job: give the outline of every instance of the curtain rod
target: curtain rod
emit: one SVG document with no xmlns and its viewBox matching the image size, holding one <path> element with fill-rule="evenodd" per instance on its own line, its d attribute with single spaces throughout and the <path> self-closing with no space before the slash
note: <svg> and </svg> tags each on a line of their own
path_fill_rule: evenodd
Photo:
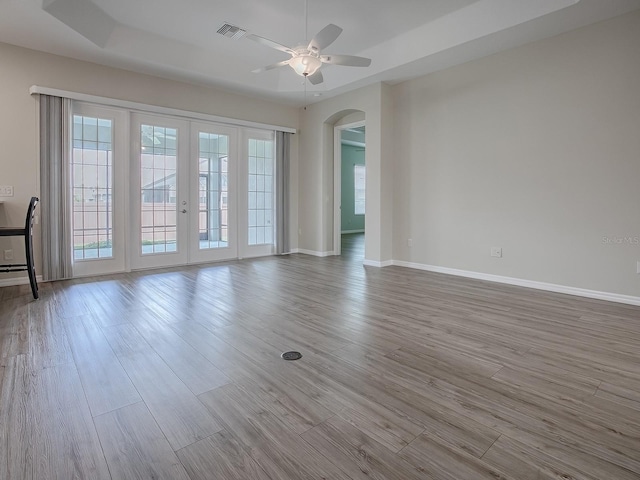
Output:
<svg viewBox="0 0 640 480">
<path fill-rule="evenodd" d="M 135 102 L 68 91 L 34 85 L 29 88 L 30 95 L 42 94 L 62 97 L 85 102 L 100 104 L 105 106 L 118 107 L 146 112 L 177 116 L 192 119 L 221 123 L 229 125 L 280 131 L 288 133 L 296 134 L 296 129 L 289 127 L 279 126 L 213 115 L 190 111 Z"/>
</svg>

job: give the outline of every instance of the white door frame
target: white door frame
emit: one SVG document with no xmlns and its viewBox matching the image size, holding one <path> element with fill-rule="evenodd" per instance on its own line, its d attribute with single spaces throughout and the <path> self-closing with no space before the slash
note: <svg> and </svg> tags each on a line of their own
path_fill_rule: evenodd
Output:
<svg viewBox="0 0 640 480">
<path fill-rule="evenodd" d="M 189 220 L 188 213 L 190 209 L 188 191 L 189 193 L 190 150 L 189 121 L 182 119 L 154 114 L 140 113 L 132 113 L 130 125 L 131 137 L 130 187 L 131 193 L 130 232 L 131 246 L 130 250 L 131 270 L 137 270 L 155 268 L 161 268 L 188 264 L 189 244 L 188 246 Z M 142 242 L 141 229 L 140 160 L 141 145 L 140 136 L 140 128 L 141 124 L 148 124 L 177 129 L 176 176 L 176 189 L 177 193 L 176 204 L 176 239 L 177 251 L 148 254 L 142 254 L 141 249 Z"/>
<path fill-rule="evenodd" d="M 192 121 L 190 125 L 191 135 L 191 152 L 189 176 L 189 191 L 191 207 L 189 211 L 189 264 L 207 263 L 211 262 L 236 259 L 238 254 L 238 175 L 240 159 L 239 152 L 239 133 L 237 128 L 211 123 L 198 122 Z M 228 136 L 228 208 L 227 212 L 228 218 L 228 247 L 200 250 L 199 241 L 199 158 L 200 151 L 199 146 L 199 132 L 223 135 Z"/>
<path fill-rule="evenodd" d="M 239 166 L 238 201 L 238 214 L 237 218 L 238 236 L 238 259 L 262 256 L 266 256 L 275 254 L 275 230 L 273 233 L 273 241 L 271 244 L 249 245 L 248 231 L 249 227 L 248 181 L 249 177 L 249 140 L 252 139 L 272 141 L 274 146 L 273 157 L 273 168 L 272 201 L 273 218 L 275 218 L 275 181 L 277 173 L 275 171 L 276 156 L 275 153 L 275 133 L 271 131 L 245 128 L 240 135 L 241 136 L 238 162 Z"/>
<path fill-rule="evenodd" d="M 108 119 L 113 122 L 112 137 L 113 152 L 112 183 L 113 194 L 112 199 L 112 231 L 113 257 L 92 259 L 73 260 L 72 269 L 73 278 L 122 272 L 129 269 L 128 258 L 129 254 L 127 246 L 128 217 L 129 193 L 126 180 L 126 174 L 129 170 L 129 156 L 128 152 L 129 136 L 129 114 L 124 111 L 103 106 L 74 101 L 72 105 L 72 115 L 77 115 Z"/>
<path fill-rule="evenodd" d="M 352 128 L 356 128 L 365 126 L 366 120 L 334 126 L 334 222 L 333 255 L 341 255 L 341 203 L 342 199 L 341 182 L 342 160 L 342 145 L 341 143 L 342 131 Z"/>
<path fill-rule="evenodd" d="M 92 260 L 74 266 L 73 277 L 175 266 L 275 254 L 275 244 L 248 245 L 248 138 L 255 138 L 275 141 L 274 132 L 269 130 L 227 125 L 157 113 L 108 107 L 75 101 L 73 113 L 115 119 L 114 144 L 114 227 L 117 222 L 121 227 L 116 234 L 123 238 L 114 239 L 114 247 L 119 249 L 118 259 Z M 176 169 L 178 194 L 177 203 L 177 239 L 178 251 L 153 254 L 141 254 L 141 231 L 140 158 L 141 150 L 140 127 L 143 123 L 177 129 L 178 145 Z M 229 242 L 232 247 L 209 252 L 199 251 L 197 228 L 198 222 L 198 129 L 229 135 L 229 156 L 235 167 L 230 172 L 230 197 L 229 222 L 233 221 L 236 230 L 230 235 Z M 275 180 L 272 191 L 275 198 Z M 275 164 L 275 146 L 273 160 Z"/>
</svg>

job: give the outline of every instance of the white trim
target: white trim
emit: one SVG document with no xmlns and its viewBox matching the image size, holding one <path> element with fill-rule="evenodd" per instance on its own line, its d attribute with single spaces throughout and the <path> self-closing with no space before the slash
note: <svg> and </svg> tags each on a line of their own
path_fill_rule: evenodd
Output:
<svg viewBox="0 0 640 480">
<path fill-rule="evenodd" d="M 99 104 L 105 106 L 117 107 L 149 113 L 155 113 L 180 117 L 230 125 L 281 131 L 295 134 L 297 129 L 287 127 L 260 123 L 195 112 L 190 111 L 123 100 L 68 91 L 34 85 L 29 88 L 30 95 L 41 94 L 57 96 L 79 101 Z"/>
<path fill-rule="evenodd" d="M 127 252 L 129 243 L 126 237 L 127 226 L 126 221 L 129 208 L 129 198 L 125 180 L 129 177 L 129 150 L 127 146 L 129 137 L 129 114 L 121 109 L 117 109 L 78 102 L 73 101 L 72 106 L 72 115 L 79 115 L 83 117 L 88 117 L 108 119 L 112 121 L 112 166 L 111 170 L 112 206 L 112 227 L 113 247 L 112 256 L 108 258 L 98 258 L 84 259 L 72 262 L 72 278 L 95 275 L 105 275 L 122 272 L 127 266 Z M 68 180 L 70 186 L 73 182 L 73 175 Z M 73 215 L 73 208 L 70 209 Z"/>
<path fill-rule="evenodd" d="M 529 288 L 595 299 L 640 306 L 640 297 L 597 291 L 549 283 L 483 273 L 417 263 L 395 260 L 391 264 L 398 266 L 463 277 Z"/>
<path fill-rule="evenodd" d="M 333 131 L 334 139 L 333 153 L 334 158 L 333 167 L 333 191 L 334 197 L 333 210 L 333 255 L 341 255 L 342 243 L 341 245 L 342 215 L 341 211 L 342 205 L 341 177 L 342 161 L 342 147 L 340 142 L 342 129 L 335 125 Z"/>
<path fill-rule="evenodd" d="M 365 230 L 363 229 L 359 229 L 357 230 L 346 230 L 341 232 L 341 234 L 346 234 L 361 233 L 365 233 Z"/>
<path fill-rule="evenodd" d="M 314 256 L 319 257 L 325 257 L 334 255 L 334 251 L 326 251 L 324 252 L 314 251 L 303 249 L 295 249 L 295 253 L 297 253 Z M 293 250 L 292 253 L 294 253 Z"/>
<path fill-rule="evenodd" d="M 394 261 L 392 260 L 388 260 L 380 262 L 381 261 L 377 261 L 365 259 L 363 262 L 363 265 L 381 268 L 386 267 L 393 265 L 394 265 Z"/>
<path fill-rule="evenodd" d="M 340 125 L 334 125 L 333 133 L 334 137 L 334 159 L 333 166 L 334 170 L 333 179 L 334 200 L 333 225 L 333 255 L 341 255 L 341 239 L 342 229 L 341 225 L 342 221 L 341 204 L 342 199 L 341 184 L 342 158 L 342 131 L 351 128 L 361 127 L 366 125 L 366 119 L 361 121 Z"/>
<path fill-rule="evenodd" d="M 25 285 L 29 284 L 29 280 L 28 276 L 26 277 L 12 277 L 4 279 L 0 279 L 0 287 L 14 286 L 21 285 Z M 42 276 L 37 274 L 36 279 L 37 283 L 43 282 Z"/>
</svg>

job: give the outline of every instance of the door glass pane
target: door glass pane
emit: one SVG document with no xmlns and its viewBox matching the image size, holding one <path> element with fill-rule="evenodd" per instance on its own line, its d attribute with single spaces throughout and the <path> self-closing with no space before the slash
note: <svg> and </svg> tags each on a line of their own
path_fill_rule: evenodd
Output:
<svg viewBox="0 0 640 480">
<path fill-rule="evenodd" d="M 274 140 L 249 139 L 248 178 L 248 245 L 268 245 L 273 244 L 274 234 L 273 212 L 274 178 Z"/>
<path fill-rule="evenodd" d="M 176 167 L 177 145 L 177 129 L 143 124 L 141 128 L 141 150 L 140 154 L 141 182 L 141 251 L 142 255 L 172 252 L 177 252 L 177 171 Z"/>
<path fill-rule="evenodd" d="M 73 217 L 73 242 L 74 260 L 113 258 L 113 129 L 112 120 L 78 115 L 73 115 L 73 128 L 72 177 L 73 199 L 72 203 Z"/>
<path fill-rule="evenodd" d="M 364 165 L 354 165 L 354 177 L 355 181 L 354 190 L 354 215 L 365 215 L 365 197 L 366 173 Z"/>
<path fill-rule="evenodd" d="M 198 218 L 199 250 L 228 247 L 228 151 L 229 136 L 203 132 L 199 132 L 199 205 Z"/>
</svg>

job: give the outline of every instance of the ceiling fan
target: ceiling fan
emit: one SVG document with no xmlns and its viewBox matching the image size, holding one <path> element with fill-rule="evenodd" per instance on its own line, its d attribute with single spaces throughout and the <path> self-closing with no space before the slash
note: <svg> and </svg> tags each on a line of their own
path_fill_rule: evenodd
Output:
<svg viewBox="0 0 640 480">
<path fill-rule="evenodd" d="M 269 39 L 252 34 L 248 34 L 244 37 L 264 45 L 289 54 L 291 58 L 287 60 L 254 70 L 253 73 L 259 73 L 288 65 L 298 74 L 308 79 L 311 84 L 317 85 L 323 82 L 323 76 L 320 67 L 324 64 L 359 67 L 368 67 L 371 63 L 371 59 L 367 58 L 349 55 L 341 55 L 321 54 L 322 50 L 334 42 L 343 31 L 339 26 L 330 23 L 314 37 L 307 46 L 300 46 L 293 48 L 287 47 Z M 308 20 L 307 7 L 305 5 L 305 24 Z M 305 38 L 307 28 L 305 27 Z"/>
</svg>

